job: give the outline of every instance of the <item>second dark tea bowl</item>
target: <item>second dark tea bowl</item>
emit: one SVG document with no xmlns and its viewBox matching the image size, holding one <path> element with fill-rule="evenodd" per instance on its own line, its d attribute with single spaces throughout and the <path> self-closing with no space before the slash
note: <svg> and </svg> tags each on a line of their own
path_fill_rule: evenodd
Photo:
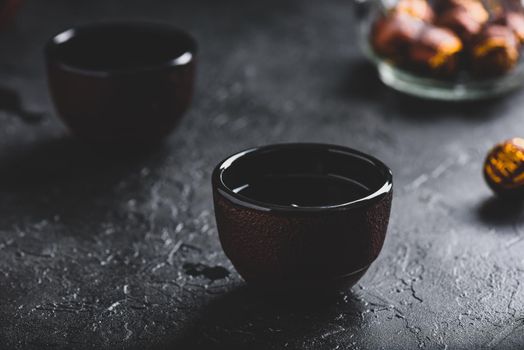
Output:
<svg viewBox="0 0 524 350">
<path fill-rule="evenodd" d="M 45 48 L 50 92 L 59 115 L 75 136 L 97 143 L 131 144 L 157 142 L 170 133 L 190 105 L 193 93 L 197 47 L 194 39 L 184 31 L 165 24 L 138 22 L 112 22 L 86 25 L 64 31 L 50 39 Z"/>
<path fill-rule="evenodd" d="M 303 291 L 348 288 L 352 286 L 362 277 L 381 250 L 387 230 L 392 200 L 392 174 L 388 167 L 376 158 L 346 147 L 322 144 L 282 144 L 250 149 L 230 156 L 216 166 L 212 176 L 214 203 L 218 232 L 223 249 L 237 270 L 247 283 L 263 290 L 280 292 L 299 289 Z"/>
</svg>

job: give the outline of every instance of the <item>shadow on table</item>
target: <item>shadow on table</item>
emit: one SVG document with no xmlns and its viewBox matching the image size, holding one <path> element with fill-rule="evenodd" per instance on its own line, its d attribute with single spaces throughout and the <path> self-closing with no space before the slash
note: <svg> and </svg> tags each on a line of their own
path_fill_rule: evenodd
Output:
<svg viewBox="0 0 524 350">
<path fill-rule="evenodd" d="M 477 210 L 478 217 L 483 223 L 496 226 L 509 226 L 524 221 L 523 208 L 524 210 L 524 201 L 506 199 L 495 196 L 486 198 L 478 207 Z"/>
<path fill-rule="evenodd" d="M 46 114 L 42 112 L 32 111 L 27 109 L 23 104 L 22 99 L 19 93 L 14 89 L 4 86 L 0 86 L 0 110 L 8 113 L 19 118 L 23 121 L 29 124 L 37 124 L 43 121 Z"/>
<path fill-rule="evenodd" d="M 144 147 L 111 149 L 100 146 L 86 144 L 71 137 L 64 136 L 60 138 L 52 139 L 26 146 L 11 153 L 0 156 L 0 189 L 6 190 L 13 189 L 28 189 L 35 190 L 53 185 L 68 184 L 89 186 L 90 182 L 111 183 L 117 181 L 123 176 L 143 166 L 144 162 L 150 161 L 154 158 L 160 159 L 167 153 L 164 145 L 160 144 L 156 147 Z"/>
<path fill-rule="evenodd" d="M 61 137 L 31 144 L 4 149 L 0 156 L 0 191 L 3 195 L 1 205 L 4 217 L 19 217 L 46 218 L 58 215 L 73 223 L 79 218 L 96 222 L 113 209 L 126 193 L 139 194 L 143 187 L 147 185 L 140 175 L 141 168 L 147 167 L 153 171 L 164 159 L 167 154 L 166 147 L 160 144 L 157 148 L 123 149 L 116 151 L 109 151 L 103 148 L 87 145 L 70 137 Z M 117 193 L 119 187 L 123 185 L 124 189 Z"/>
<path fill-rule="evenodd" d="M 305 297 L 300 295 L 288 296 L 281 298 L 265 295 L 245 287 L 241 287 L 213 301 L 201 310 L 199 317 L 192 327 L 179 337 L 165 345 L 162 349 L 244 349 L 293 348 L 302 348 L 306 345 L 315 348 L 321 346 L 336 347 L 335 335 L 339 333 L 349 335 L 348 329 L 360 327 L 363 306 L 351 293 L 345 296 L 340 294 L 312 297 Z"/>
<path fill-rule="evenodd" d="M 371 62 L 362 58 L 350 63 L 347 71 L 337 89 L 340 97 L 345 98 L 355 98 L 383 106 L 387 111 L 395 113 L 399 116 L 419 122 L 430 122 L 436 118 L 454 116 L 460 116 L 475 121 L 494 118 L 501 114 L 501 106 L 508 102 L 512 93 L 496 97 L 473 101 L 440 101 L 413 97 L 396 91 L 386 86 L 381 82 L 375 67 Z"/>
</svg>

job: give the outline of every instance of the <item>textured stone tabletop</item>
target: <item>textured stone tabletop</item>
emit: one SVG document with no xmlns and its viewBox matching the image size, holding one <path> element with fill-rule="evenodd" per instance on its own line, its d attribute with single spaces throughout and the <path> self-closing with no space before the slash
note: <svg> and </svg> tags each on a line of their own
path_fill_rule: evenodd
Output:
<svg viewBox="0 0 524 350">
<path fill-rule="evenodd" d="M 114 0 L 110 1 L 28 0 L 13 25 L 0 33 L 0 121 L 0 349 L 218 348 L 283 349 L 435 349 L 522 348 L 524 344 L 524 208 L 495 200 L 481 177 L 481 166 L 485 152 L 496 142 L 514 136 L 524 136 L 524 90 L 498 100 L 467 104 L 452 104 L 417 101 L 400 95 L 380 85 L 372 67 L 365 63 L 357 50 L 350 0 L 182 1 Z M 211 203 L 210 174 L 216 162 L 239 149 L 270 143 L 293 141 L 327 142 L 349 146 L 378 156 L 394 170 L 395 194 L 388 236 L 380 257 L 356 287 L 329 300 L 297 306 L 269 301 L 249 292 L 220 249 Z M 200 50 L 197 93 L 192 107 L 179 127 L 159 150 L 117 158 L 85 147 L 68 138 L 48 99 L 41 48 L 46 39 L 60 30 L 79 23 L 112 18 L 136 18 L 168 21 L 191 31 L 200 42 Z M 22 105 L 32 118 L 21 118 L 12 91 L 19 92 Z"/>
</svg>

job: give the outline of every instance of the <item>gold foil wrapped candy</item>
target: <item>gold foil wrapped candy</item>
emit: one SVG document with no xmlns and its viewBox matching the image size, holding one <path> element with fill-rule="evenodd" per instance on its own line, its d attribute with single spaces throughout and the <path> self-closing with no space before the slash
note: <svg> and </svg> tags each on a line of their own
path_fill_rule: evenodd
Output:
<svg viewBox="0 0 524 350">
<path fill-rule="evenodd" d="M 514 138 L 505 141 L 495 146 L 487 155 L 484 165 L 484 176 L 488 184 L 493 191 L 501 195 L 511 197 L 520 197 L 524 195 L 524 139 L 520 138 Z"/>
</svg>

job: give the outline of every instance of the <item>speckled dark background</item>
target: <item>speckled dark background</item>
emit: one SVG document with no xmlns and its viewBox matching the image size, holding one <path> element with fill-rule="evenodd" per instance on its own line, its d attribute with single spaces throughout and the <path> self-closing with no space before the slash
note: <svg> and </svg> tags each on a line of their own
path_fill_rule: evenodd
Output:
<svg viewBox="0 0 524 350">
<path fill-rule="evenodd" d="M 117 1 L 27 0 L 14 25 L 0 33 L 0 198 L 0 349 L 99 349 L 164 347 L 170 349 L 208 348 L 399 349 L 523 348 L 524 344 L 524 208 L 494 200 L 480 173 L 484 154 L 494 142 L 524 133 L 524 90 L 495 101 L 463 105 L 423 102 L 401 96 L 383 87 L 358 52 L 352 20 L 351 0 L 181 1 L 121 0 Z M 344 144 L 378 156 L 393 168 L 396 188 L 389 233 L 381 255 L 355 289 L 326 300 L 297 305 L 274 302 L 248 292 L 219 247 L 212 208 L 210 174 L 216 162 L 241 148 L 281 141 L 312 141 Z M 68 139 L 48 100 L 41 47 L 49 35 L 74 24 L 108 18 L 140 18 L 166 20 L 192 31 L 200 43 L 199 80 L 192 110 L 162 148 L 147 153 L 116 157 L 81 146 Z M 46 113 L 43 117 L 20 118 L 15 101 L 7 92 L 17 90 L 25 110 Z"/>
</svg>

